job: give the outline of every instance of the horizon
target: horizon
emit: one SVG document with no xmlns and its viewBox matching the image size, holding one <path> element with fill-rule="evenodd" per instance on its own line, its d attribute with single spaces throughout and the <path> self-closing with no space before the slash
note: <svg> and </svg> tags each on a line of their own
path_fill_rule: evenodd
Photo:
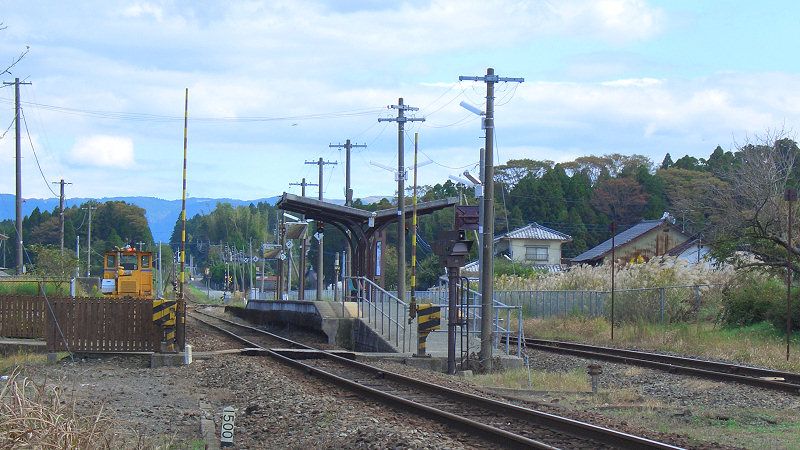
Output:
<svg viewBox="0 0 800 450">
<path fill-rule="evenodd" d="M 502 0 L 491 5 L 478 1 L 413 1 L 408 3 L 307 1 L 278 5 L 271 2 L 175 4 L 167 2 L 24 2 L 17 0 L 5 4 L 0 52 L 9 61 L 25 53 L 3 81 L 17 77 L 33 84 L 21 86 L 23 198 L 57 197 L 51 181 L 68 180 L 68 198 L 131 196 L 181 199 L 184 89 L 189 91 L 187 195 L 191 198 L 265 198 L 260 192 L 299 192 L 288 183 L 317 177 L 316 168 L 304 162 L 322 158 L 339 164 L 325 167 L 324 196 L 344 198 L 344 151 L 329 147 L 347 140 L 368 146 L 352 151 L 352 189 L 365 198 L 396 190 L 392 174 L 369 163 L 397 166 L 397 124 L 377 120 L 397 116 L 388 106 L 403 98 L 425 122 L 409 122 L 403 136 L 406 166 L 413 162 L 414 132 L 420 133 L 419 160 L 434 162 L 418 171 L 421 186 L 477 166 L 481 134 L 479 117 L 457 106 L 462 100 L 483 109 L 487 86 L 483 82 L 458 81 L 459 75 L 482 76 L 492 66 L 500 77 L 523 77 L 525 82 L 496 84 L 496 164 L 523 158 L 564 162 L 583 155 L 642 154 L 657 164 L 665 155 L 705 157 L 718 145 L 727 150 L 769 130 L 800 125 L 800 63 L 790 57 L 800 2 L 778 1 L 769 3 L 630 0 L 541 2 Z M 0 127 L 14 122 L 14 89 L 0 89 Z M 14 191 L 13 163 L 0 165 L 0 191 Z M 14 132 L 0 138 L 0 155 L 14 161 Z"/>
</svg>

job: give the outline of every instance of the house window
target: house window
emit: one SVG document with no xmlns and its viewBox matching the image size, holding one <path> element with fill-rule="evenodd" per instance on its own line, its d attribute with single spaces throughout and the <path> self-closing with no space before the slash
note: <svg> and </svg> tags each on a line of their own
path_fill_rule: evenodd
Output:
<svg viewBox="0 0 800 450">
<path fill-rule="evenodd" d="M 529 261 L 547 261 L 549 256 L 548 251 L 548 247 L 544 246 L 526 246 L 526 255 L 525 259 Z"/>
</svg>

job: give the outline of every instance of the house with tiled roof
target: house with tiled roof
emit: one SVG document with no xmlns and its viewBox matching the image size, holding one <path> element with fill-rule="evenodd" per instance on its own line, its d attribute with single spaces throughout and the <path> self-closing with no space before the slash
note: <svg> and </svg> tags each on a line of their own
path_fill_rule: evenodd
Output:
<svg viewBox="0 0 800 450">
<path fill-rule="evenodd" d="M 495 254 L 506 254 L 512 261 L 537 265 L 561 265 L 561 248 L 563 244 L 572 241 L 571 236 L 533 222 L 523 227 L 511 231 L 495 238 Z"/>
<path fill-rule="evenodd" d="M 647 261 L 654 257 L 665 255 L 672 249 L 688 241 L 690 237 L 674 225 L 672 217 L 666 213 L 661 219 L 653 220 L 643 220 L 613 237 L 615 258 L 619 262 L 625 262 L 643 259 Z M 595 247 L 571 259 L 573 264 L 583 264 L 596 265 L 610 262 L 612 250 L 612 239 L 608 239 Z"/>
<path fill-rule="evenodd" d="M 572 241 L 572 237 L 566 234 L 534 222 L 525 226 L 495 237 L 494 242 L 494 252 L 496 257 L 501 255 L 515 262 L 524 263 L 549 271 L 559 271 L 561 267 L 561 248 L 563 244 Z M 474 261 L 462 267 L 462 273 L 466 276 L 478 275 L 478 262 Z"/>
</svg>

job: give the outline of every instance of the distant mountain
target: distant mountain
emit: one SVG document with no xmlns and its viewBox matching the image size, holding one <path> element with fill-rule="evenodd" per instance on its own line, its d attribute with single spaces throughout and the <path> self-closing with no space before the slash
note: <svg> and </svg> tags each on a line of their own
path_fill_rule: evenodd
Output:
<svg viewBox="0 0 800 450">
<path fill-rule="evenodd" d="M 153 197 L 105 197 L 92 199 L 86 198 L 67 198 L 66 207 L 76 206 L 91 200 L 100 202 L 113 201 L 123 201 L 141 207 L 146 210 L 146 215 L 153 237 L 155 241 L 168 242 L 176 221 L 179 217 L 181 209 L 181 200 L 166 200 Z M 248 200 L 242 200 L 226 198 L 187 198 L 187 219 L 199 214 L 208 214 L 216 207 L 217 203 L 229 203 L 233 206 L 245 206 L 262 202 L 273 205 L 279 200 L 280 196 Z M 40 211 L 52 211 L 58 207 L 60 199 L 56 198 L 39 199 L 30 198 L 24 199 L 23 208 L 23 216 L 28 216 L 37 206 Z M 0 194 L 0 220 L 15 219 L 15 196 L 11 194 Z M 377 202 L 384 198 L 394 199 L 390 196 L 372 196 L 361 199 L 366 204 Z M 344 204 L 344 200 L 336 199 L 326 200 L 338 204 Z"/>
<path fill-rule="evenodd" d="M 181 200 L 166 200 L 153 197 L 106 197 L 97 199 L 81 198 L 68 198 L 65 205 L 69 207 L 82 204 L 89 200 L 95 200 L 100 202 L 113 201 L 123 201 L 141 207 L 146 210 L 146 215 L 154 240 L 164 242 L 168 241 L 176 221 L 179 217 L 181 209 Z M 187 219 L 197 214 L 207 214 L 215 208 L 217 203 L 229 203 L 234 206 L 246 206 L 252 203 L 265 202 L 273 206 L 280 196 L 250 200 L 242 200 L 226 198 L 186 198 Z M 23 208 L 23 215 L 27 216 L 37 207 L 42 211 L 52 211 L 58 207 L 59 202 L 58 198 L 38 199 L 24 199 Z M 15 196 L 11 194 L 0 194 L 0 220 L 15 219 Z"/>
</svg>

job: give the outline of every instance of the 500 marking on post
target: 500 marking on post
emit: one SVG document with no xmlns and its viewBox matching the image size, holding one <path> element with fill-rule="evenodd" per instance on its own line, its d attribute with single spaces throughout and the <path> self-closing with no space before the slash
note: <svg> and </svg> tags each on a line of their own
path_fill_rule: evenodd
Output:
<svg viewBox="0 0 800 450">
<path fill-rule="evenodd" d="M 235 408 L 228 406 L 223 409 L 220 438 L 221 446 L 226 447 L 233 446 L 235 414 Z"/>
</svg>

